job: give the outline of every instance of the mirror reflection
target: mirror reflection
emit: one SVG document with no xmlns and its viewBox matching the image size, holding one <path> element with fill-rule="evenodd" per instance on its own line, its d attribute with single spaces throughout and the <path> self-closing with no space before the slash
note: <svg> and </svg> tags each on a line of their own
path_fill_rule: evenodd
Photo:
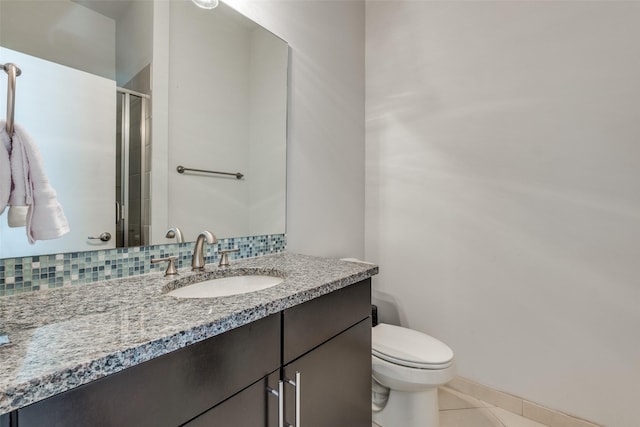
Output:
<svg viewBox="0 0 640 427">
<path fill-rule="evenodd" d="M 219 238 L 285 233 L 287 77 L 288 48 L 286 43 L 221 2 L 214 10 L 203 10 L 188 0 L 155 1 L 139 0 L 1 0 L 0 5 L 0 63 L 14 62 L 22 69 L 15 91 L 15 120 L 30 133 L 41 152 L 47 174 L 69 221 L 71 232 L 59 239 L 38 241 L 28 245 L 24 228 L 9 228 L 5 212 L 0 218 L 0 258 L 120 247 L 192 241 L 204 228 L 213 231 Z M 0 78 L 0 116 L 5 117 L 6 82 Z"/>
</svg>

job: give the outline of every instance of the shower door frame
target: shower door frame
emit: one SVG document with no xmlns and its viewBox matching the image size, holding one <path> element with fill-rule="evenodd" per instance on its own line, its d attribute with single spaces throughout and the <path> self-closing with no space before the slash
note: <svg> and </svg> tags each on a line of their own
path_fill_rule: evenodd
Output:
<svg viewBox="0 0 640 427">
<path fill-rule="evenodd" d="M 120 160 L 121 198 L 122 202 L 119 203 L 116 196 L 116 234 L 122 233 L 122 246 L 117 245 L 118 238 L 116 235 L 116 247 L 129 247 L 129 226 L 130 222 L 129 209 L 130 205 L 129 200 L 130 163 L 129 162 L 130 137 L 131 97 L 135 97 L 140 98 L 141 103 L 140 124 L 140 172 L 140 188 L 142 204 L 146 195 L 143 190 L 147 188 L 146 159 L 146 152 L 149 136 L 146 127 L 146 120 L 150 96 L 146 94 L 123 88 L 117 86 L 117 94 L 123 94 L 121 102 L 122 106 L 121 111 L 121 140 L 116 142 L 119 143 L 121 148 L 121 156 Z M 148 236 L 143 236 L 141 244 L 148 244 Z M 144 225 L 140 220 L 141 233 L 144 234 Z M 143 207 L 141 203 L 140 213 L 142 218 Z M 122 229 L 118 227 L 122 224 Z"/>
</svg>

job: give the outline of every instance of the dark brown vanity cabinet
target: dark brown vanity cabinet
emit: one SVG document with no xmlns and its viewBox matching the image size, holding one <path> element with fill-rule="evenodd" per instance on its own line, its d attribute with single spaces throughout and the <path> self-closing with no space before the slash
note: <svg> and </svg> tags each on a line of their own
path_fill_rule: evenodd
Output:
<svg viewBox="0 0 640 427">
<path fill-rule="evenodd" d="M 302 426 L 307 427 L 371 427 L 371 360 L 370 279 L 282 311 L 282 369 L 190 422 L 187 427 L 239 426 L 254 427 Z M 278 391 L 279 382 L 282 382 L 282 396 L 277 396 L 268 390 Z M 280 422 L 279 399 L 282 399 L 283 411 Z M 253 411 L 250 418 L 244 413 Z"/>
<path fill-rule="evenodd" d="M 285 409 L 287 421 L 296 427 L 296 411 L 298 411 L 302 426 L 307 427 L 347 426 L 352 427 L 371 427 L 371 362 L 370 337 L 371 325 L 370 320 L 366 319 L 283 368 L 283 374 L 286 379 L 295 379 L 298 372 L 300 394 L 297 397 L 295 387 L 285 383 Z"/>
<path fill-rule="evenodd" d="M 1 417 L 1 427 L 66 426 L 102 426 L 203 427 L 226 426 L 251 427 L 277 427 L 281 426 L 328 427 L 336 426 L 367 427 L 371 425 L 370 383 L 371 367 L 370 278 L 363 281 L 206 340 L 140 364 L 28 406 Z"/>
<path fill-rule="evenodd" d="M 300 418 L 300 425 L 307 427 L 327 427 L 332 426 L 371 427 L 371 360 L 370 279 L 283 311 L 283 377 L 285 381 L 285 405 L 286 421 L 297 427 L 296 417 Z"/>
</svg>

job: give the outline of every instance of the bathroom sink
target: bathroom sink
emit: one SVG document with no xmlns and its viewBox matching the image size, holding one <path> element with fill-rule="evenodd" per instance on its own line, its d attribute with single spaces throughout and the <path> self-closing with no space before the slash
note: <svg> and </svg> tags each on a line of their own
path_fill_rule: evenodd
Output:
<svg viewBox="0 0 640 427">
<path fill-rule="evenodd" d="M 239 275 L 235 276 L 225 277 L 211 279 L 180 287 L 166 294 L 178 298 L 208 298 L 228 296 L 248 293 L 257 291 L 275 286 L 283 282 L 284 278 L 266 275 Z"/>
</svg>

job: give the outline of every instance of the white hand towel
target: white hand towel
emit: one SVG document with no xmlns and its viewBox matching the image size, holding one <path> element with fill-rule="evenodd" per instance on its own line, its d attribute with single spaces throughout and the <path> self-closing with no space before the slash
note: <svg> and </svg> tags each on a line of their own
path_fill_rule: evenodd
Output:
<svg viewBox="0 0 640 427">
<path fill-rule="evenodd" d="M 10 228 L 25 227 L 27 224 L 28 206 L 9 206 L 7 217 L 8 224 Z"/>
<path fill-rule="evenodd" d="M 11 193 L 9 201 L 8 224 L 11 227 L 20 227 L 27 226 L 28 208 L 32 203 L 32 189 L 29 180 L 29 164 L 25 145 L 19 137 L 16 137 L 16 128 L 14 124 L 14 137 L 18 141 L 13 145 L 12 139 L 8 139 L 8 135 L 6 129 L 2 131 L 3 139 L 9 141 L 9 148 L 11 169 L 12 185 Z"/>
<path fill-rule="evenodd" d="M 28 206 L 26 221 L 26 232 L 30 243 L 35 243 L 35 241 L 59 238 L 70 231 L 68 223 L 61 206 L 57 200 L 55 191 L 51 186 L 45 174 L 42 159 L 37 147 L 28 133 L 20 125 L 14 124 L 14 133 L 11 139 L 12 148 L 10 156 L 11 172 L 13 186 L 9 200 L 10 206 Z M 2 128 L 0 132 L 2 140 L 6 138 L 6 129 Z"/>
<path fill-rule="evenodd" d="M 14 134 L 9 138 L 5 128 L 1 128 L 0 132 L 3 136 L 3 140 L 8 139 L 11 146 L 9 150 L 10 158 L 12 185 L 11 194 L 9 200 L 9 205 L 14 206 L 27 206 L 32 204 L 32 187 L 30 181 L 30 169 L 29 160 L 26 151 L 26 144 L 18 131 L 18 126 L 14 125 Z M 26 135 L 29 140 L 30 142 L 30 137 Z"/>
<path fill-rule="evenodd" d="M 11 189 L 11 176 L 9 152 L 11 147 L 11 142 L 6 132 L 6 126 L 5 121 L 0 121 L 0 127 L 5 130 L 0 136 L 1 141 L 0 142 L 0 214 L 2 214 L 9 200 Z"/>
</svg>

